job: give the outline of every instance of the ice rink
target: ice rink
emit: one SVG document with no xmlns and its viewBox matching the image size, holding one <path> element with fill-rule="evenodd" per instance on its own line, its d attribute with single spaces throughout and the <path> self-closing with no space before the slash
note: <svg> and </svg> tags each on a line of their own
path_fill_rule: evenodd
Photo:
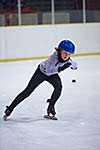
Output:
<svg viewBox="0 0 100 150">
<path fill-rule="evenodd" d="M 50 96 L 53 90 L 52 86 L 48 82 L 43 82 L 32 94 L 32 95 L 25 100 L 17 107 L 9 118 L 5 123 L 2 118 L 5 106 L 10 104 L 17 94 L 23 90 L 26 86 L 31 77 L 39 63 L 44 60 L 22 61 L 16 62 L 0 63 L 0 150 L 100 150 L 100 56 L 85 56 L 83 57 L 73 57 L 73 59 L 77 61 L 78 65 L 78 70 L 76 71 L 71 70 L 70 68 L 60 73 L 60 76 L 62 80 L 63 88 L 62 95 L 58 101 L 56 106 L 58 121 L 48 120 L 44 119 L 43 116 L 46 112 L 47 105 L 46 101 Z M 72 79 L 76 79 L 76 83 L 72 83 Z"/>
</svg>

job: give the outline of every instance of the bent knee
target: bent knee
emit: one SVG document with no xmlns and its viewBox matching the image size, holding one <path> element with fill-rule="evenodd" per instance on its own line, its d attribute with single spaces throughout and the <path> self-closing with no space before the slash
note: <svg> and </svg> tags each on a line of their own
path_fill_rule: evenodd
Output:
<svg viewBox="0 0 100 150">
<path fill-rule="evenodd" d="M 55 86 L 57 87 L 53 87 L 57 90 L 60 91 L 62 91 L 62 86 L 61 82 L 57 82 L 59 83 Z"/>
</svg>

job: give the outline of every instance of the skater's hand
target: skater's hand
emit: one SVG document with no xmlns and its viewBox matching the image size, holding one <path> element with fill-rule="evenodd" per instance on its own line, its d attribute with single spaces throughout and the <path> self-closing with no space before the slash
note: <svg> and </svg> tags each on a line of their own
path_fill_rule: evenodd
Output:
<svg viewBox="0 0 100 150">
<path fill-rule="evenodd" d="M 79 67 L 77 67 L 77 63 L 72 61 L 70 68 L 73 70 L 75 70 Z"/>
</svg>

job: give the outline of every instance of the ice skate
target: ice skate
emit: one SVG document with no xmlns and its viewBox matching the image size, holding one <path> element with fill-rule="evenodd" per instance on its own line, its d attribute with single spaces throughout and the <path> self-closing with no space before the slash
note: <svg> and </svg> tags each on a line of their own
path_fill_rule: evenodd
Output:
<svg viewBox="0 0 100 150">
<path fill-rule="evenodd" d="M 58 120 L 58 118 L 54 116 L 49 114 L 50 115 L 44 115 L 44 118 L 54 120 Z"/>
<path fill-rule="evenodd" d="M 54 116 L 56 115 L 55 108 L 54 107 L 50 108 L 48 107 L 47 111 L 47 115 L 46 115 L 43 117 L 47 119 L 58 120 L 57 117 Z"/>
<path fill-rule="evenodd" d="M 6 121 L 8 117 L 9 115 L 10 117 L 10 115 L 13 110 L 14 109 L 10 109 L 9 106 L 6 106 L 6 110 L 3 112 L 5 113 L 3 117 L 4 121 Z"/>
</svg>

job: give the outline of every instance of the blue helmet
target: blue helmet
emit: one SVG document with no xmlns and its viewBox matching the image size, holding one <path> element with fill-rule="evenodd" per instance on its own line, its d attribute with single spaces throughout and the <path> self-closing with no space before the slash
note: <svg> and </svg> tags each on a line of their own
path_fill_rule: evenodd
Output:
<svg viewBox="0 0 100 150">
<path fill-rule="evenodd" d="M 58 46 L 58 48 L 62 49 L 73 54 L 74 54 L 75 50 L 75 46 L 71 41 L 67 40 L 63 40 L 63 42 L 62 40 Z"/>
</svg>

